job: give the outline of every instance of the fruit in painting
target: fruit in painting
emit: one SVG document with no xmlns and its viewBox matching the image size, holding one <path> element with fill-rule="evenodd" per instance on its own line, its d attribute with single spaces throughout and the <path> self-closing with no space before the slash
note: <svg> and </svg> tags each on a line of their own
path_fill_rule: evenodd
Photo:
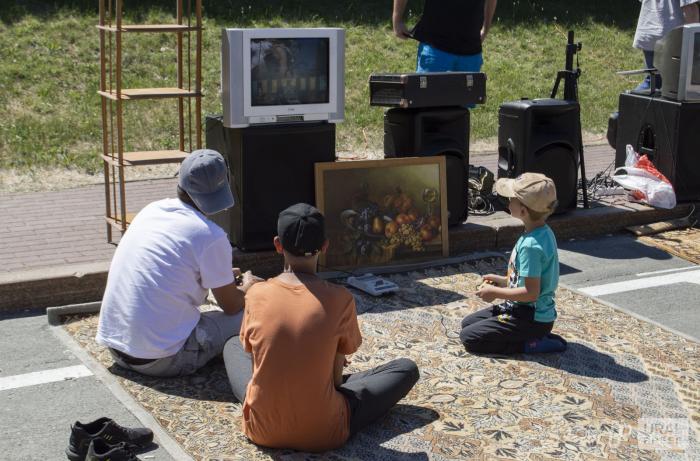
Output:
<svg viewBox="0 0 700 461">
<path fill-rule="evenodd" d="M 373 218 L 372 227 L 372 232 L 376 234 L 381 234 L 385 231 L 385 226 L 384 222 L 380 217 L 376 216 Z"/>
<path fill-rule="evenodd" d="M 434 237 L 433 228 L 428 224 L 424 224 L 420 229 L 419 233 L 421 240 L 421 241 L 426 242 L 432 240 Z"/>
<path fill-rule="evenodd" d="M 391 237 L 393 235 L 397 232 L 399 228 L 399 224 L 395 221 L 391 221 L 386 224 L 386 225 L 384 229 L 384 233 L 387 238 Z"/>
<path fill-rule="evenodd" d="M 397 215 L 395 220 L 399 225 L 408 224 L 411 222 L 409 217 L 407 214 L 401 213 Z"/>
<path fill-rule="evenodd" d="M 428 218 L 427 223 L 432 228 L 438 230 L 441 226 L 441 221 L 438 215 L 433 215 Z"/>
</svg>

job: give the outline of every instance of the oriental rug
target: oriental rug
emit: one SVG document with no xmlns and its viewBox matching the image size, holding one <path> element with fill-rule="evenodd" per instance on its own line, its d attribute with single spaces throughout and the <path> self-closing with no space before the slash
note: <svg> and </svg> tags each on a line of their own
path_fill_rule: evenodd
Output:
<svg viewBox="0 0 700 461">
<path fill-rule="evenodd" d="M 77 342 L 113 373 L 122 385 L 195 460 L 463 460 L 467 459 L 540 460 L 548 459 L 589 460 L 663 460 L 700 459 L 698 428 L 700 424 L 700 345 L 564 288 L 557 292 L 559 317 L 553 330 L 570 341 L 566 352 L 558 354 L 503 356 L 480 356 L 466 353 L 457 336 L 461 318 L 486 305 L 472 294 L 482 273 L 504 271 L 505 260 L 498 259 L 386 276 L 402 288 L 399 296 L 376 298 L 354 291 L 364 343 L 351 360 L 350 371 L 359 371 L 398 357 L 408 357 L 417 362 L 422 376 L 413 390 L 388 415 L 332 453 L 315 454 L 257 448 L 240 431 L 241 406 L 232 397 L 222 361 L 218 358 L 192 377 L 152 380 L 113 366 L 109 352 L 95 343 L 97 316 L 68 318 L 65 327 Z"/>
</svg>

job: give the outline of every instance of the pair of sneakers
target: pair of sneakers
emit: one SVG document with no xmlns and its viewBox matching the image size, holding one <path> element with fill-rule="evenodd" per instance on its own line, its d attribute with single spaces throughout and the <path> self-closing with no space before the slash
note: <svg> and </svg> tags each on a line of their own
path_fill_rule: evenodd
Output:
<svg viewBox="0 0 700 461">
<path fill-rule="evenodd" d="M 119 461 L 139 461 L 133 451 L 148 446 L 153 441 L 153 432 L 146 428 L 125 428 L 109 418 L 104 417 L 85 424 L 77 422 L 71 426 L 71 433 L 66 453 L 69 460 L 74 461 L 100 461 L 104 460 Z"/>
</svg>

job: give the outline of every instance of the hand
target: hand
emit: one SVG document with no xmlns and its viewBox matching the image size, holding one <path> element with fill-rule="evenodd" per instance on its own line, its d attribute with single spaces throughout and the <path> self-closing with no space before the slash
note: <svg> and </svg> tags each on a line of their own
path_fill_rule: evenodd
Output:
<svg viewBox="0 0 700 461">
<path fill-rule="evenodd" d="M 263 281 L 263 279 L 254 275 L 253 275 L 251 271 L 247 271 L 242 274 L 242 281 L 239 287 L 239 289 L 245 293 L 250 287 L 256 283 Z"/>
<path fill-rule="evenodd" d="M 482 284 L 482 285 L 475 294 L 484 301 L 488 303 L 493 302 L 497 298 L 496 291 L 495 287 L 489 284 Z"/>
<path fill-rule="evenodd" d="M 236 286 L 240 286 L 242 283 L 242 273 L 240 269 L 241 268 L 234 267 L 232 270 Z"/>
<path fill-rule="evenodd" d="M 488 34 L 488 29 L 482 27 L 481 31 L 480 32 L 480 39 L 482 44 L 483 44 Z"/>
<path fill-rule="evenodd" d="M 395 19 L 393 22 L 393 30 L 395 35 L 400 39 L 404 40 L 412 37 L 410 32 L 402 19 Z"/>
<path fill-rule="evenodd" d="M 502 287 L 505 286 L 505 278 L 502 276 L 494 274 L 487 274 L 482 277 L 483 281 L 493 285 Z"/>
</svg>

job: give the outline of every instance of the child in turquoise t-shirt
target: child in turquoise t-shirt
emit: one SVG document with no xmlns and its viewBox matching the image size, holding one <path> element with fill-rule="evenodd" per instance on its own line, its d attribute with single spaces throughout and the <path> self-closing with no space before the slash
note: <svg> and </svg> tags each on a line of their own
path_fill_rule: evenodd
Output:
<svg viewBox="0 0 700 461">
<path fill-rule="evenodd" d="M 559 265 L 556 239 L 546 220 L 557 206 L 556 191 L 553 181 L 542 174 L 525 173 L 514 179 L 499 179 L 496 184 L 496 193 L 509 198 L 509 209 L 512 216 L 521 220 L 525 228 L 525 232 L 516 243 L 510 257 L 506 276 L 491 274 L 483 276 L 484 281 L 475 294 L 488 303 L 500 298 L 505 301 L 465 317 L 462 321 L 460 339 L 468 351 L 484 353 L 558 352 L 566 350 L 566 341 L 559 336 L 551 333 L 557 314 L 554 298 L 559 276 Z"/>
</svg>

